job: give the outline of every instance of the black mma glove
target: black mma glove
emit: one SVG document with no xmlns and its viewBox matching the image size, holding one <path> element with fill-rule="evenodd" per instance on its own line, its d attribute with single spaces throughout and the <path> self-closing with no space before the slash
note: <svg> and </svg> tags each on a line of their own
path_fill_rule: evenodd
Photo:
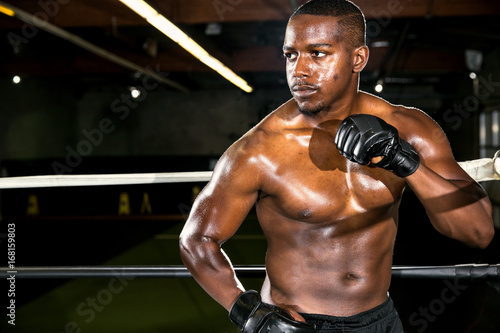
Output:
<svg viewBox="0 0 500 333">
<path fill-rule="evenodd" d="M 313 333 L 315 326 L 304 322 L 295 321 L 291 315 L 285 310 L 262 302 L 259 293 L 253 290 L 248 290 L 239 296 L 231 308 L 229 313 L 229 317 L 232 323 L 236 325 L 241 332 L 246 333 Z"/>
<path fill-rule="evenodd" d="M 383 156 L 382 160 L 374 165 L 393 172 L 400 177 L 406 177 L 414 173 L 420 164 L 420 160 L 417 152 L 409 143 L 399 137 L 397 129 L 379 118 L 371 115 L 363 114 L 357 114 L 348 117 L 342 122 L 336 134 L 335 143 L 341 154 L 349 160 L 366 166 L 374 157 Z"/>
</svg>

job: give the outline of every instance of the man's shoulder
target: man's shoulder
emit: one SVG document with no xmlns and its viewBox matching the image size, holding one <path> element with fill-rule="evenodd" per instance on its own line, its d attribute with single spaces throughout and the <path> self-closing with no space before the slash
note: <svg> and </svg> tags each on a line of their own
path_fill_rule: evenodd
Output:
<svg viewBox="0 0 500 333">
<path fill-rule="evenodd" d="M 425 112 L 417 108 L 400 105 L 395 105 L 375 96 L 367 94 L 365 97 L 370 102 L 363 105 L 369 105 L 370 113 L 381 118 L 388 123 L 395 127 L 398 131 L 400 136 L 414 146 L 420 153 L 432 151 L 438 148 L 449 150 L 450 146 L 446 135 L 437 122 Z"/>
<path fill-rule="evenodd" d="M 283 112 L 281 109 L 277 109 L 269 114 L 256 125 L 243 135 L 229 147 L 225 154 L 235 158 L 248 159 L 255 155 L 261 155 L 271 148 L 276 141 L 281 135 L 283 127 L 283 121 L 282 116 Z"/>
<path fill-rule="evenodd" d="M 362 92 L 362 96 L 361 99 L 362 103 L 362 107 L 369 113 L 379 116 L 383 118 L 389 117 L 399 117 L 397 116 L 405 117 L 416 118 L 415 119 L 426 116 L 424 112 L 416 108 L 398 104 L 394 104 L 380 97 L 370 94 L 371 93 Z"/>
<path fill-rule="evenodd" d="M 290 103 L 287 102 L 269 114 L 250 130 L 241 137 L 239 141 L 239 145 L 256 145 L 261 146 L 262 144 L 269 143 L 271 140 L 276 139 L 282 135 L 284 131 L 290 126 L 291 119 L 292 117 Z"/>
<path fill-rule="evenodd" d="M 393 104 L 379 97 L 364 92 L 363 101 L 363 108 L 369 113 L 379 117 L 403 132 L 415 132 L 426 131 L 432 128 L 439 127 L 435 121 L 430 116 L 420 109 L 403 105 L 399 105 Z"/>
<path fill-rule="evenodd" d="M 272 164 L 278 154 L 276 150 L 280 145 L 277 141 L 283 137 L 280 122 L 280 112 L 277 110 L 268 115 L 231 145 L 220 158 L 216 168 L 217 172 L 213 172 L 219 176 L 223 174 L 226 181 L 228 177 L 234 180 L 239 177 L 250 180 L 258 180 L 266 168 L 261 167 L 266 164 Z"/>
</svg>

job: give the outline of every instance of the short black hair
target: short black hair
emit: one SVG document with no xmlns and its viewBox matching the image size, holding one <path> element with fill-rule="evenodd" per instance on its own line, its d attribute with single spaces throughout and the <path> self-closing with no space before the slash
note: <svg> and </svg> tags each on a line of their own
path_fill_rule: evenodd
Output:
<svg viewBox="0 0 500 333">
<path fill-rule="evenodd" d="M 322 16 L 328 16 L 337 17 L 339 29 L 347 44 L 353 48 L 365 45 L 366 43 L 366 23 L 364 15 L 357 5 L 348 0 L 311 0 L 301 6 L 291 15 L 290 19 L 303 14 Z"/>
</svg>

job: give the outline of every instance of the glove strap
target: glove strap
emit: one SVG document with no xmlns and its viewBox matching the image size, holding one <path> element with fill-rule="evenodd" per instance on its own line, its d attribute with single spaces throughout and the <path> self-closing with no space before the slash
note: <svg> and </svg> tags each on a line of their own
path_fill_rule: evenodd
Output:
<svg viewBox="0 0 500 333">
<path fill-rule="evenodd" d="M 401 177 L 406 177 L 412 174 L 416 171 L 420 164 L 420 160 L 419 156 L 417 152 L 411 144 L 400 138 L 401 145 L 401 149 L 399 153 L 402 157 L 402 163 L 397 167 L 396 174 Z"/>
<path fill-rule="evenodd" d="M 420 164 L 420 159 L 418 154 L 411 144 L 404 140 L 400 138 L 396 153 L 392 156 L 386 156 L 383 160 L 373 165 L 380 167 L 393 172 L 400 177 L 406 177 L 412 174 L 416 171 Z"/>
</svg>

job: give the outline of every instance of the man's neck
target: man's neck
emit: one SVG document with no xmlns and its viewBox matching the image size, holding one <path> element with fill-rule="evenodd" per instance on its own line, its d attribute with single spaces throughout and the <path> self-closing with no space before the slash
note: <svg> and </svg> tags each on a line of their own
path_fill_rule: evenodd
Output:
<svg viewBox="0 0 500 333">
<path fill-rule="evenodd" d="M 300 114 L 302 121 L 307 124 L 311 127 L 315 127 L 319 124 L 329 120 L 342 120 L 355 113 L 359 113 L 360 109 L 360 102 L 361 92 L 358 91 L 354 94 L 348 98 L 345 98 L 332 105 L 327 109 L 321 111 L 314 115 L 309 115 L 303 114 L 299 111 L 297 106 L 295 104 L 295 107 Z"/>
</svg>

